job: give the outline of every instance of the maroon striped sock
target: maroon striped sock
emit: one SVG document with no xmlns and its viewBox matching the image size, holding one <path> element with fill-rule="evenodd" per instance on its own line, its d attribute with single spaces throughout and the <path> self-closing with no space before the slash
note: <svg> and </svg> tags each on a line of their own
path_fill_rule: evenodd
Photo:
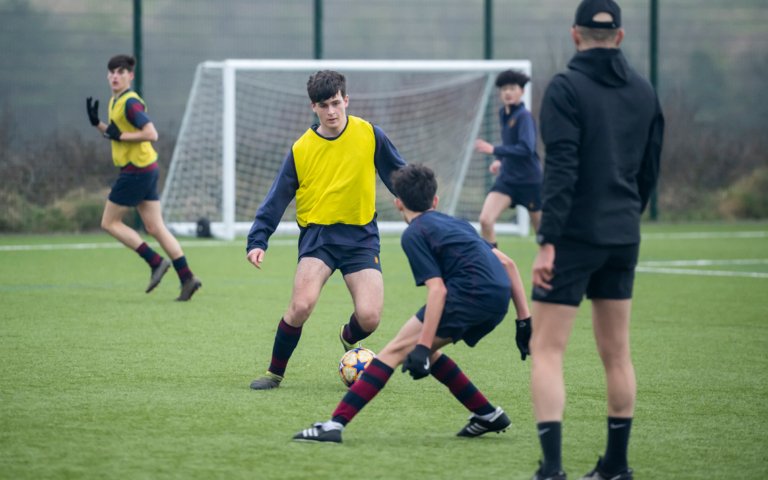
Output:
<svg viewBox="0 0 768 480">
<path fill-rule="evenodd" d="M 346 324 L 342 333 L 342 337 L 349 343 L 353 344 L 358 342 L 368 337 L 372 332 L 367 332 L 363 330 L 358 321 L 354 313 L 350 317 L 348 324 Z"/>
<path fill-rule="evenodd" d="M 357 414 L 363 408 L 382 390 L 391 376 L 394 370 L 375 357 L 355 383 L 350 388 L 336 408 L 332 415 L 333 420 L 345 425 L 353 419 Z"/>
<path fill-rule="evenodd" d="M 432 366 L 430 372 L 435 378 L 446 386 L 458 401 L 462 403 L 468 410 L 478 415 L 485 415 L 495 411 L 494 407 L 474 385 L 461 370 L 454 361 L 443 353 Z"/>
<path fill-rule="evenodd" d="M 144 241 L 135 251 L 142 257 L 151 268 L 154 268 L 159 265 L 162 261 L 162 257 L 155 251 Z"/>
<path fill-rule="evenodd" d="M 180 280 L 182 283 L 193 276 L 192 272 L 188 266 L 185 256 L 182 256 L 172 261 L 174 267 Z"/>
<path fill-rule="evenodd" d="M 273 346 L 272 356 L 269 368 L 269 372 L 280 376 L 284 376 L 287 364 L 300 339 L 302 327 L 295 327 L 288 325 L 281 317 L 281 321 L 279 322 Z"/>
</svg>

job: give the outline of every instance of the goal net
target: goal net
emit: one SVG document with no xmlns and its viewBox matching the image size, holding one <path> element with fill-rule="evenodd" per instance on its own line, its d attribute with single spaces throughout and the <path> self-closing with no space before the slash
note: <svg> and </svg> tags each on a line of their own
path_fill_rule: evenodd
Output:
<svg viewBox="0 0 768 480">
<path fill-rule="evenodd" d="M 497 72 L 512 68 L 531 74 L 531 63 L 526 60 L 460 61 L 337 61 L 245 60 L 237 59 L 202 63 L 198 66 L 161 198 L 164 219 L 177 235 L 195 235 L 198 220 L 207 219 L 213 236 L 230 239 L 246 234 L 282 163 L 293 143 L 317 120 L 310 107 L 306 86 L 309 75 L 321 69 L 338 70 L 347 77 L 348 114 L 361 117 L 384 130 L 407 162 L 425 164 L 437 172 L 441 211 L 475 222 L 493 180 L 487 169 L 492 157 L 474 152 L 474 139 L 481 137 L 498 144 L 500 136 L 497 114 L 500 104 L 494 83 Z M 406 226 L 394 208 L 391 194 L 378 178 L 377 191 L 378 223 L 382 231 L 400 231 Z M 519 207 L 500 219 L 497 232 L 527 235 L 529 222 L 526 210 Z M 295 221 L 295 208 L 293 201 L 286 211 L 277 232 L 299 231 Z M 526 90 L 525 103 L 530 106 L 530 92 Z"/>
</svg>

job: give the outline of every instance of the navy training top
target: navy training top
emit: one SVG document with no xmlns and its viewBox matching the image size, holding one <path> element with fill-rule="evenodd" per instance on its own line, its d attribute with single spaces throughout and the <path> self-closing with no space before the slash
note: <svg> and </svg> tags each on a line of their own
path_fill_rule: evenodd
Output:
<svg viewBox="0 0 768 480">
<path fill-rule="evenodd" d="M 508 184 L 537 184 L 542 182 L 542 167 L 536 148 L 537 131 L 533 117 L 530 111 L 526 109 L 524 103 L 511 106 L 509 114 L 503 106 L 499 111 L 502 144 L 494 146 L 493 154 L 503 163 L 498 177 Z"/>
<path fill-rule="evenodd" d="M 492 251 L 491 245 L 479 236 L 473 227 L 466 221 L 433 210 L 429 210 L 414 218 L 401 236 L 401 245 L 409 261 L 415 281 L 417 286 L 423 286 L 428 279 L 439 277 L 443 279 L 448 291 L 446 303 L 460 304 L 490 312 L 506 312 L 510 301 L 511 283 L 506 270 Z"/>
</svg>

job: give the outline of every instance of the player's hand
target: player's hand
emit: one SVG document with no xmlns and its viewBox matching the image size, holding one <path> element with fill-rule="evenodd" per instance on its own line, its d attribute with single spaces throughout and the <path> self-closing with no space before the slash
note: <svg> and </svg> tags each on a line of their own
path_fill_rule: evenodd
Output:
<svg viewBox="0 0 768 480">
<path fill-rule="evenodd" d="M 426 377 L 430 374 L 431 363 L 430 360 L 431 350 L 427 347 L 418 343 L 413 350 L 408 354 L 402 366 L 402 372 L 409 372 L 413 379 L 416 380 Z"/>
<path fill-rule="evenodd" d="M 114 122 L 111 122 L 104 133 L 105 138 L 108 138 L 115 141 L 120 141 L 120 137 L 122 133 Z"/>
<path fill-rule="evenodd" d="M 526 357 L 530 355 L 529 344 L 531 333 L 531 317 L 515 320 L 516 324 L 516 334 L 515 338 L 517 347 L 520 352 L 522 361 L 525 361 Z"/>
<path fill-rule="evenodd" d="M 553 277 L 554 273 L 555 247 L 551 244 L 541 245 L 533 264 L 532 281 L 533 286 L 547 290 L 553 289 L 550 283 Z"/>
<path fill-rule="evenodd" d="M 93 100 L 93 97 L 87 97 L 86 101 L 86 105 L 88 117 L 90 122 L 92 126 L 98 126 L 100 122 L 98 114 L 99 99 Z"/>
<path fill-rule="evenodd" d="M 260 266 L 263 260 L 265 255 L 265 251 L 260 248 L 254 248 L 247 253 L 246 258 L 249 262 L 255 266 L 255 267 L 260 269 Z"/>
<path fill-rule="evenodd" d="M 487 154 L 493 154 L 494 149 L 493 145 L 486 141 L 482 139 L 477 139 L 475 142 L 475 150 L 480 153 Z"/>
<path fill-rule="evenodd" d="M 498 175 L 500 171 L 501 167 L 501 163 L 502 162 L 497 159 L 492 162 L 489 166 L 489 172 L 493 175 Z"/>
</svg>

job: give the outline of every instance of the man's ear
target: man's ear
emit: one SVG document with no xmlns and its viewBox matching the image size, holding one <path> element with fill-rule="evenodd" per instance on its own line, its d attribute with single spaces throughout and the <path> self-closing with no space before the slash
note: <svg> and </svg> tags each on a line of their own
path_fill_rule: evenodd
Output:
<svg viewBox="0 0 768 480">
<path fill-rule="evenodd" d="M 395 197 L 394 200 L 394 204 L 397 210 L 402 212 L 404 208 L 404 206 L 402 202 L 399 198 Z"/>
<path fill-rule="evenodd" d="M 574 43 L 578 50 L 578 48 L 581 42 L 581 38 L 580 35 L 575 27 L 571 27 L 571 36 Z"/>
<path fill-rule="evenodd" d="M 439 196 L 435 195 L 432 202 L 432 208 L 436 210 L 439 203 Z"/>
<path fill-rule="evenodd" d="M 615 40 L 617 49 L 618 48 L 622 41 L 625 33 L 623 28 L 620 28 L 617 33 Z"/>
</svg>

